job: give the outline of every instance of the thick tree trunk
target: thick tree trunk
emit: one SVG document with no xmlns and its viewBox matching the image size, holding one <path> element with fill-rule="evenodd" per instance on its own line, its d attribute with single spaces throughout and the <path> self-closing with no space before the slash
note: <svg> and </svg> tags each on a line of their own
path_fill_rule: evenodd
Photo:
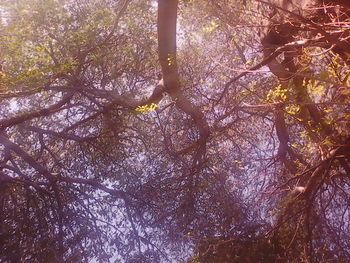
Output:
<svg viewBox="0 0 350 263">
<path fill-rule="evenodd" d="M 209 128 L 204 116 L 198 107 L 194 105 L 186 98 L 181 90 L 176 58 L 176 34 L 177 10 L 178 0 L 158 0 L 158 19 L 157 23 L 158 29 L 158 47 L 159 57 L 164 83 L 164 88 L 170 95 L 180 109 L 192 117 L 198 129 L 200 137 L 194 146 L 198 146 L 200 149 L 200 155 L 204 155 L 206 141 L 209 135 Z"/>
</svg>

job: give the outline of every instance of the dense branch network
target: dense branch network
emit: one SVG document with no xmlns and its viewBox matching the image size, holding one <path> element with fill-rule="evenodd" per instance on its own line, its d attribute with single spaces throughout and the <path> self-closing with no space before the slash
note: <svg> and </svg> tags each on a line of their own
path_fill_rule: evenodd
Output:
<svg viewBox="0 0 350 263">
<path fill-rule="evenodd" d="M 309 262 L 344 261 L 350 254 L 348 217 L 350 159 L 349 70 L 349 7 L 346 1 L 328 1 L 324 6 L 318 1 L 303 1 L 299 6 L 292 1 L 206 1 L 202 0 L 186 1 L 169 0 L 147 1 L 60 1 L 19 0 L 15 3 L 0 3 L 0 11 L 5 17 L 0 23 L 1 37 L 0 102 L 0 261 L 9 262 L 114 262 L 215 262 Z"/>
</svg>

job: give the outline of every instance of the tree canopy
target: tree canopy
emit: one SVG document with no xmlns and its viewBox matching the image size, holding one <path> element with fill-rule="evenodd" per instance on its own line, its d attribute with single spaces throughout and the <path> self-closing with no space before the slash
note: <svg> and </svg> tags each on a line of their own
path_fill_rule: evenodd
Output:
<svg viewBox="0 0 350 263">
<path fill-rule="evenodd" d="M 1 0 L 0 8 L 0 262 L 117 262 L 136 263 L 177 262 L 189 263 L 260 262 L 348 262 L 350 258 L 350 8 L 349 1 L 214 0 Z"/>
</svg>

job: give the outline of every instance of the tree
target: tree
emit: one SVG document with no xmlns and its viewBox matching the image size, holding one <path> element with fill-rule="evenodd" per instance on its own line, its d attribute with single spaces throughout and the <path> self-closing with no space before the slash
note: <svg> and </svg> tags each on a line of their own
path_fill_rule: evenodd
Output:
<svg viewBox="0 0 350 263">
<path fill-rule="evenodd" d="M 331 260 L 344 263 L 350 256 L 348 212 L 350 162 L 348 37 L 349 7 L 344 1 L 330 1 L 316 9 L 309 7 L 319 3 L 307 0 L 303 9 L 273 1 L 194 1 L 158 0 L 130 1 L 21 0 L 1 2 L 1 98 L 0 143 L 1 147 L 0 180 L 0 232 L 1 262 L 182 262 L 324 262 Z"/>
</svg>

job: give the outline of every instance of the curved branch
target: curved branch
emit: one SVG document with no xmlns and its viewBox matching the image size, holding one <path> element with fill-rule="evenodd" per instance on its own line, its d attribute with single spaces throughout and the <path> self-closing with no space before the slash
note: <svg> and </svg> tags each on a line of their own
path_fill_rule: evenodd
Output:
<svg viewBox="0 0 350 263">
<path fill-rule="evenodd" d="M 128 194 L 123 191 L 110 188 L 100 183 L 93 179 L 67 177 L 65 177 L 59 174 L 53 174 L 46 168 L 25 151 L 18 145 L 7 138 L 6 134 L 0 132 L 0 143 L 15 153 L 21 158 L 29 165 L 46 178 L 49 182 L 53 183 L 58 181 L 60 182 L 64 182 L 72 184 L 82 184 L 89 185 L 97 189 L 99 189 L 117 198 L 120 198 L 124 200 L 127 198 Z M 5 179 L 7 180 L 10 178 L 6 177 Z"/>
<path fill-rule="evenodd" d="M 70 101 L 70 100 L 73 96 L 73 93 L 67 93 L 63 98 L 63 99 L 49 107 L 36 111 L 27 113 L 8 119 L 6 119 L 0 122 L 0 130 L 4 130 L 5 128 L 13 126 L 33 119 L 38 117 L 47 116 L 61 110 L 61 107 Z"/>
<path fill-rule="evenodd" d="M 170 95 L 175 102 L 176 100 L 176 106 L 192 117 L 198 129 L 200 137 L 196 143 L 201 149 L 203 145 L 204 147 L 202 154 L 204 154 L 205 145 L 210 132 L 209 131 L 209 127 L 203 114 L 198 107 L 194 105 L 186 98 L 181 90 L 176 58 L 176 33 L 177 11 L 178 0 L 158 0 L 158 18 L 157 22 L 158 36 L 158 48 L 160 64 L 161 66 L 164 84 L 164 88 Z"/>
</svg>

